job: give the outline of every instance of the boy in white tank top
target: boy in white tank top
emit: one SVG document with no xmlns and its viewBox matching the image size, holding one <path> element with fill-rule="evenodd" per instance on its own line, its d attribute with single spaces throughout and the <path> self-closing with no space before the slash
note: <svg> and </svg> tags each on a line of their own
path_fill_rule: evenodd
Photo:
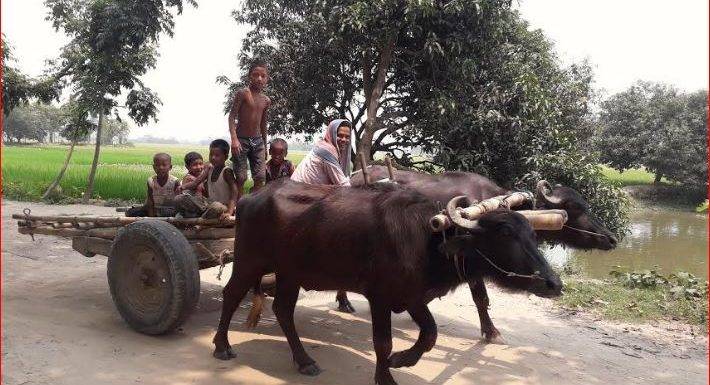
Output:
<svg viewBox="0 0 710 385">
<path fill-rule="evenodd" d="M 180 190 L 191 190 L 201 183 L 205 183 L 204 193 L 207 199 L 202 199 L 194 195 L 184 194 L 178 196 L 177 201 L 178 210 L 184 215 L 193 216 L 198 213 L 202 213 L 201 216 L 206 218 L 225 217 L 233 215 L 235 210 L 238 191 L 233 170 L 225 166 L 230 146 L 225 140 L 217 139 L 210 143 L 209 164 L 205 166 L 201 174 L 192 181 L 182 185 Z"/>
<path fill-rule="evenodd" d="M 177 178 L 169 174 L 172 167 L 171 158 L 169 154 L 165 153 L 156 153 L 153 158 L 153 168 L 156 174 L 147 179 L 147 197 L 144 206 L 133 207 L 126 212 L 126 216 L 146 216 L 150 217 L 161 216 L 175 216 L 175 199 L 180 184 Z"/>
</svg>

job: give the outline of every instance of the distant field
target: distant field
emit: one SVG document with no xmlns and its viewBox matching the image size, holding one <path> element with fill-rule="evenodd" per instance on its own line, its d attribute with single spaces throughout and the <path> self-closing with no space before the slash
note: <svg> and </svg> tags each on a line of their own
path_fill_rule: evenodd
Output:
<svg viewBox="0 0 710 385">
<path fill-rule="evenodd" d="M 190 151 L 198 151 L 206 160 L 208 151 L 207 146 L 153 145 L 139 145 L 135 147 L 119 147 L 107 146 L 102 148 L 100 156 L 95 185 L 95 198 L 131 201 L 142 201 L 145 197 L 145 184 L 148 177 L 152 175 L 152 156 L 157 152 L 166 152 L 173 157 L 173 175 L 180 178 L 186 173 L 183 161 L 184 155 Z M 68 146 L 2 146 L 2 184 L 4 196 L 12 199 L 29 200 L 38 200 L 60 170 L 66 156 Z M 78 199 L 85 190 L 93 156 L 93 146 L 77 146 L 61 185 L 63 196 Z M 296 164 L 304 157 L 304 152 L 290 151 L 288 158 Z"/>
<path fill-rule="evenodd" d="M 643 185 L 652 184 L 654 180 L 654 174 L 648 172 L 643 169 L 632 169 L 622 172 L 607 166 L 602 166 L 602 172 L 607 179 L 618 186 L 621 187 L 633 185 Z M 664 177 L 660 180 L 664 183 L 669 183 Z"/>
<path fill-rule="evenodd" d="M 95 198 L 131 201 L 142 201 L 145 196 L 145 181 L 152 174 L 152 155 L 157 152 L 168 152 L 173 158 L 173 169 L 172 174 L 180 178 L 186 173 L 183 162 L 184 155 L 190 151 L 197 151 L 207 158 L 208 150 L 206 146 L 165 145 L 142 144 L 134 147 L 119 147 L 107 146 L 102 148 L 95 189 Z M 67 146 L 49 145 L 51 146 L 2 146 L 2 184 L 4 196 L 12 199 L 27 200 L 39 200 L 44 191 L 59 171 L 66 156 Z M 85 189 L 93 155 L 93 146 L 77 146 L 66 174 L 61 185 L 63 197 L 79 198 Z M 613 183 L 619 186 L 646 184 L 653 184 L 653 175 L 642 169 L 628 170 L 622 173 L 606 166 L 602 166 L 603 174 Z M 288 158 L 296 164 L 302 159 L 306 152 L 290 151 Z M 250 180 L 246 186 L 252 186 Z"/>
</svg>

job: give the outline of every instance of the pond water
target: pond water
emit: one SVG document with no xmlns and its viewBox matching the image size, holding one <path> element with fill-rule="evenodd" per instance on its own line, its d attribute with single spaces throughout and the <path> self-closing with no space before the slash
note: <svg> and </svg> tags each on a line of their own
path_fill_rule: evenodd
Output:
<svg viewBox="0 0 710 385">
<path fill-rule="evenodd" d="M 614 251 L 583 251 L 567 249 L 557 246 L 547 251 L 548 256 L 553 264 L 561 264 L 567 261 L 570 257 L 574 258 L 588 275 L 597 278 L 605 278 L 616 264 L 630 270 L 652 269 L 656 264 L 663 274 L 679 271 L 686 271 L 703 278 L 707 279 L 708 231 L 707 227 L 708 223 L 706 214 L 667 209 L 645 208 L 634 211 L 631 215 L 631 231 Z"/>
</svg>

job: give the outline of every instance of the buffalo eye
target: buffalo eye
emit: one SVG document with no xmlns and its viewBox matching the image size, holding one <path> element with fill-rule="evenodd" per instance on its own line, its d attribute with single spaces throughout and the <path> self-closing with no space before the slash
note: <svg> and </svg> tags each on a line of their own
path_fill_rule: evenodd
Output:
<svg viewBox="0 0 710 385">
<path fill-rule="evenodd" d="M 508 224 L 503 224 L 498 227 L 498 231 L 500 235 L 508 237 L 513 235 L 514 233 L 512 226 L 511 226 Z"/>
</svg>

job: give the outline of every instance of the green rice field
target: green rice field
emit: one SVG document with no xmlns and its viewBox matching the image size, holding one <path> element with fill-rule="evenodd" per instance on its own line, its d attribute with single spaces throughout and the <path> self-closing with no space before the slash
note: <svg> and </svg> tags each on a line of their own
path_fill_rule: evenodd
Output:
<svg viewBox="0 0 710 385">
<path fill-rule="evenodd" d="M 99 167 L 97 173 L 94 199 L 137 202 L 145 199 L 145 183 L 148 177 L 152 175 L 152 156 L 157 152 L 168 152 L 173 158 L 173 175 L 182 179 L 186 172 L 183 162 L 184 155 L 190 151 L 197 151 L 207 158 L 208 148 L 204 146 L 143 144 L 133 147 L 122 147 L 106 146 L 102 148 Z M 2 146 L 2 184 L 4 196 L 11 199 L 32 201 L 39 200 L 47 187 L 60 170 L 66 156 L 68 146 L 49 145 L 47 146 Z M 85 190 L 94 150 L 92 144 L 76 147 L 69 167 L 61 184 L 62 193 L 55 200 L 80 198 Z M 628 170 L 622 173 L 602 165 L 603 174 L 610 180 L 619 186 L 653 183 L 653 175 L 641 169 Z M 296 164 L 303 158 L 306 152 L 290 151 L 288 158 Z M 252 184 L 248 181 L 247 188 Z"/>
<path fill-rule="evenodd" d="M 157 152 L 166 152 L 173 157 L 173 167 L 172 174 L 181 179 L 187 173 L 182 159 L 187 152 L 198 151 L 207 160 L 208 146 L 164 145 L 150 145 L 146 144 L 133 147 L 118 147 L 108 146 L 102 147 L 96 178 L 94 198 L 99 199 L 136 202 L 144 200 L 146 179 L 154 173 L 152 169 L 152 156 Z M 46 189 L 59 172 L 66 157 L 68 146 L 2 146 L 2 181 L 3 193 L 6 198 L 21 200 L 39 200 Z M 80 198 L 85 190 L 93 156 L 94 146 L 77 146 L 61 185 L 62 193 L 59 198 Z M 290 151 L 288 158 L 296 164 L 304 157 L 304 152 Z M 252 182 L 247 182 L 248 188 Z"/>
</svg>

